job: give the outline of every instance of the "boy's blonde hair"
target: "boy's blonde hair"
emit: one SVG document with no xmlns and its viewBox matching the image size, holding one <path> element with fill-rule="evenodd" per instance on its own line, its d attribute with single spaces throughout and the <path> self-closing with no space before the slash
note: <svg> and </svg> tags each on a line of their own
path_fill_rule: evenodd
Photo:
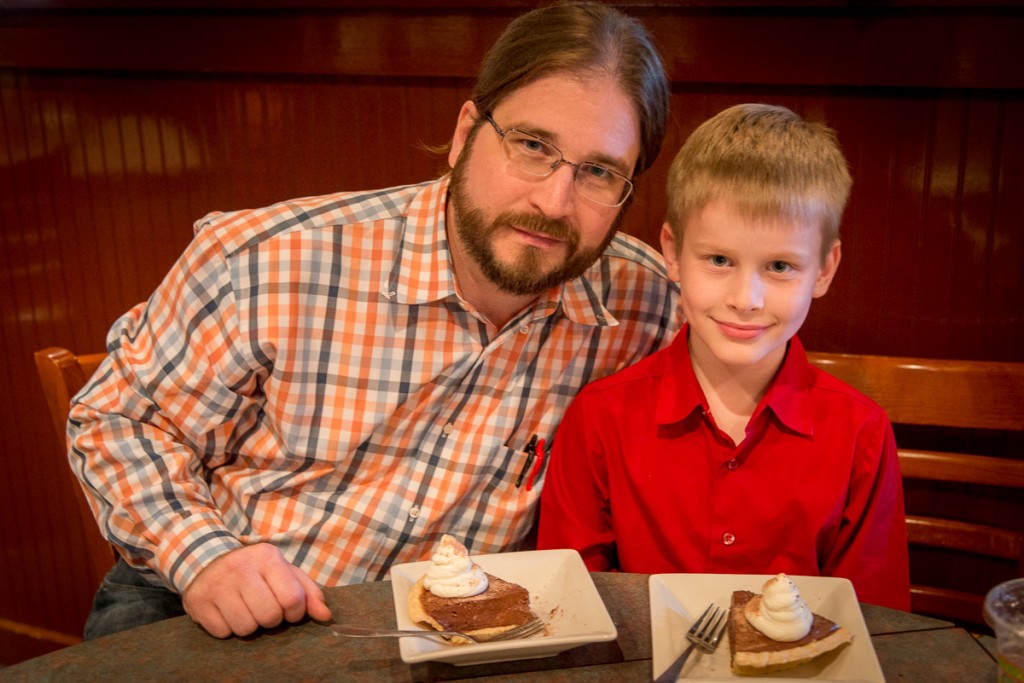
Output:
<svg viewBox="0 0 1024 683">
<path fill-rule="evenodd" d="M 822 258 L 838 238 L 841 217 L 853 182 L 834 132 L 824 125 L 805 121 L 786 107 L 761 104 L 740 104 L 725 110 L 700 125 L 685 142 L 670 167 L 667 183 L 667 218 L 677 245 L 681 245 L 686 221 L 714 199 L 726 199 L 741 212 L 753 218 L 778 217 L 819 222 L 823 231 Z"/>
</svg>

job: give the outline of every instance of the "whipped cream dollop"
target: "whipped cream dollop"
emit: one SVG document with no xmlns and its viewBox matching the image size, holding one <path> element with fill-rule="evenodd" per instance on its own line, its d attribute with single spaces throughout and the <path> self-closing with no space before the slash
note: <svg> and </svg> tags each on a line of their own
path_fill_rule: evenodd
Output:
<svg viewBox="0 0 1024 683">
<path fill-rule="evenodd" d="M 762 588 L 762 594 L 749 601 L 745 607 L 744 614 L 748 622 L 767 637 L 780 642 L 791 642 L 799 640 L 809 634 L 813 620 L 813 614 L 802 598 L 794 582 L 785 573 L 780 573 L 765 583 Z"/>
<path fill-rule="evenodd" d="M 431 564 L 423 580 L 424 587 L 438 597 L 447 598 L 468 597 L 482 593 L 488 588 L 488 580 L 483 570 L 470 559 L 466 547 L 450 535 L 445 534 L 431 557 Z"/>
</svg>

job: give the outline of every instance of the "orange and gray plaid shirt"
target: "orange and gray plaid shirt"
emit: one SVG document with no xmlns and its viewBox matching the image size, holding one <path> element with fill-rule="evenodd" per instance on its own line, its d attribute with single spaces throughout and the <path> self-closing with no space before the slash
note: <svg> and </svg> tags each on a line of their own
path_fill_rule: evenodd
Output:
<svg viewBox="0 0 1024 683">
<path fill-rule="evenodd" d="M 543 474 L 532 488 L 515 483 L 526 457 L 524 449 L 533 434 L 551 441 L 566 406 L 584 384 L 626 366 L 667 344 L 676 329 L 676 291 L 655 251 L 634 238 L 619 234 L 587 274 L 549 292 L 494 335 L 457 295 L 445 230 L 447 178 L 419 185 L 295 200 L 262 209 L 210 214 L 197 223 L 194 240 L 146 304 L 137 305 L 114 324 L 107 339 L 108 358 L 73 402 L 69 425 L 70 461 L 90 500 L 102 532 L 137 569 L 180 592 L 215 558 L 242 545 L 268 541 L 323 586 L 383 579 L 391 564 L 424 559 L 443 532 L 455 535 L 476 553 L 514 549 L 530 528 Z"/>
</svg>

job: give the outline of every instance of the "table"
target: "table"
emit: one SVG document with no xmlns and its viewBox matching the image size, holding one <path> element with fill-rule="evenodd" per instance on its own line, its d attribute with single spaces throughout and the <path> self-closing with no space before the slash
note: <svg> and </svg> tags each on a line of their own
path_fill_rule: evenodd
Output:
<svg viewBox="0 0 1024 683">
<path fill-rule="evenodd" d="M 256 680 L 414 682 L 494 679 L 504 682 L 537 681 L 543 683 L 648 681 L 652 679 L 650 615 L 647 574 L 595 573 L 593 579 L 619 632 L 617 641 L 584 645 L 550 658 L 472 666 L 456 666 L 439 663 L 408 665 L 401 660 L 396 639 L 338 639 L 324 625 L 311 621 L 265 630 L 250 637 L 221 640 L 210 637 L 185 616 L 76 645 L 0 671 L 1 681 L 72 681 L 79 683 L 96 680 L 252 681 Z M 984 642 L 948 622 L 862 603 L 865 620 L 887 681 L 996 681 L 996 664 Z M 396 622 L 390 581 L 332 588 L 324 591 L 336 621 L 394 628 Z"/>
</svg>

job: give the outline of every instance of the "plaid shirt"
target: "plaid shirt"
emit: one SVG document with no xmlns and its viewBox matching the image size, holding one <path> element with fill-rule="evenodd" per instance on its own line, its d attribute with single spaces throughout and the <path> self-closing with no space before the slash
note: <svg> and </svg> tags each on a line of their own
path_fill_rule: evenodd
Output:
<svg viewBox="0 0 1024 683">
<path fill-rule="evenodd" d="M 566 406 L 584 384 L 630 364 L 667 344 L 676 329 L 675 292 L 656 253 L 638 240 L 620 234 L 586 275 L 550 291 L 495 334 L 457 296 L 445 230 L 446 178 L 429 183 L 374 192 L 300 199 L 257 210 L 210 214 L 198 223 L 194 240 L 147 303 L 138 305 L 115 322 L 107 341 L 108 358 L 72 403 L 69 431 L 71 465 L 83 485 L 104 534 L 136 568 L 180 592 L 216 557 L 244 545 L 269 541 L 320 584 L 328 586 L 382 579 L 392 564 L 424 559 L 442 533 L 452 533 L 477 553 L 515 549 L 529 529 L 540 488 L 514 485 L 532 434 L 550 440 Z"/>
</svg>

